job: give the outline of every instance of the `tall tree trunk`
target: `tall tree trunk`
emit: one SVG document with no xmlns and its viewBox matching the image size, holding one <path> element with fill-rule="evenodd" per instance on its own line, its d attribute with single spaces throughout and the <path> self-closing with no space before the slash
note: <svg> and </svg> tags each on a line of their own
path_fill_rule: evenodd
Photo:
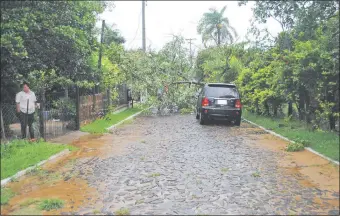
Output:
<svg viewBox="0 0 340 216">
<path fill-rule="evenodd" d="M 272 106 L 273 108 L 272 107 L 273 111 L 273 116 L 276 117 L 277 117 L 278 105 L 278 104 L 275 100 Z"/>
<path fill-rule="evenodd" d="M 336 122 L 335 118 L 331 113 L 329 116 L 329 122 L 330 130 L 334 130 L 335 128 L 335 124 Z"/>
<path fill-rule="evenodd" d="M 273 109 L 273 113 L 274 117 L 277 117 L 277 113 L 278 107 L 275 105 Z"/>
<path fill-rule="evenodd" d="M 336 106 L 335 104 L 332 108 L 332 110 L 328 117 L 330 130 L 334 130 L 335 128 L 335 122 L 336 124 L 335 118 L 333 114 L 335 111 L 336 113 Z M 333 102 L 334 104 L 335 100 L 335 96 L 331 93 L 328 93 L 327 98 L 327 102 L 331 102 L 331 103 Z"/>
<path fill-rule="evenodd" d="M 306 90 L 305 93 L 305 119 L 307 124 L 310 124 L 311 122 L 310 103 L 310 97 L 308 92 Z"/>
<path fill-rule="evenodd" d="M 221 34 L 220 29 L 221 28 L 217 27 L 218 35 L 218 46 L 219 46 L 221 42 L 220 37 Z"/>
<path fill-rule="evenodd" d="M 293 108 L 292 103 L 290 100 L 288 103 L 288 117 L 292 115 L 293 113 Z"/>
<path fill-rule="evenodd" d="M 266 101 L 264 105 L 265 109 L 265 115 L 269 115 L 268 116 L 270 115 L 269 109 L 269 106 L 267 102 Z"/>
<path fill-rule="evenodd" d="M 299 120 L 302 120 L 300 121 L 304 120 L 304 112 L 305 108 L 304 105 L 305 107 L 304 98 L 304 93 L 302 87 L 300 87 L 299 90 L 299 95 L 298 106 Z"/>
<path fill-rule="evenodd" d="M 260 112 L 259 105 L 256 101 L 255 108 L 256 115 L 257 114 L 262 114 Z"/>
</svg>

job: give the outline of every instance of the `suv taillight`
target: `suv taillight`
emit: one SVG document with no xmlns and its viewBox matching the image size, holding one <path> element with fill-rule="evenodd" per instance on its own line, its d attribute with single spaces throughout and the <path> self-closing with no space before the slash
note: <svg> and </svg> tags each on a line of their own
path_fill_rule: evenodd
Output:
<svg viewBox="0 0 340 216">
<path fill-rule="evenodd" d="M 202 106 L 209 106 L 209 99 L 205 97 L 205 98 L 202 99 Z"/>
<path fill-rule="evenodd" d="M 240 99 L 236 99 L 235 104 L 235 108 L 241 108 L 242 106 Z"/>
</svg>

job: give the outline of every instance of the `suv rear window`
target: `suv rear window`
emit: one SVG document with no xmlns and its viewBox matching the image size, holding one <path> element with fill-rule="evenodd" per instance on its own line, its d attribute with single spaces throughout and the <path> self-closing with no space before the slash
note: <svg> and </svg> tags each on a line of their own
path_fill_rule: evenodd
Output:
<svg viewBox="0 0 340 216">
<path fill-rule="evenodd" d="M 205 89 L 205 94 L 203 94 L 207 97 L 225 98 L 239 98 L 239 95 L 237 89 L 234 87 L 222 85 L 218 85 L 214 86 L 210 85 Z"/>
</svg>

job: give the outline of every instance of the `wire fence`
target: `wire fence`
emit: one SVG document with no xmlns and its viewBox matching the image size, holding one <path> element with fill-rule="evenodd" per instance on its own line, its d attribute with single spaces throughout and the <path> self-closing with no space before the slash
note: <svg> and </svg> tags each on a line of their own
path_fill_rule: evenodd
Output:
<svg viewBox="0 0 340 216">
<path fill-rule="evenodd" d="M 43 138 L 47 140 L 63 135 L 75 130 L 79 130 L 80 126 L 88 123 L 107 114 L 111 109 L 111 107 L 120 105 L 127 104 L 127 99 L 126 86 L 122 85 L 116 87 L 118 90 L 118 97 L 114 100 L 112 100 L 111 90 L 106 89 L 101 92 L 96 93 L 93 91 L 85 91 L 77 88 L 73 88 L 60 92 L 50 92 L 36 93 L 37 98 L 37 102 L 41 106 L 36 109 L 33 115 L 33 122 L 32 126 L 35 139 Z M 16 104 L 14 103 L 1 103 L 0 109 L 1 119 L 0 130 L 1 128 L 1 140 L 9 141 L 10 140 L 23 138 L 21 129 L 22 123 L 26 124 L 26 138 L 32 138 L 29 132 L 29 128 L 27 122 L 22 122 L 22 114 L 16 112 Z"/>
</svg>

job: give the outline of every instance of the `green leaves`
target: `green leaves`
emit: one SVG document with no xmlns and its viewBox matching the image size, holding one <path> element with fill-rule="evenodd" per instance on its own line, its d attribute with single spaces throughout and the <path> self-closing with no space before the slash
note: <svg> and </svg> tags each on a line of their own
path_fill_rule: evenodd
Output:
<svg viewBox="0 0 340 216">
<path fill-rule="evenodd" d="M 212 42 L 218 45 L 226 43 L 232 43 L 237 35 L 235 29 L 231 26 L 227 17 L 223 17 L 226 9 L 225 5 L 219 12 L 215 9 L 214 8 L 210 8 L 210 12 L 204 13 L 202 18 L 201 18 L 197 27 L 197 32 L 202 35 L 202 41 L 206 47 L 207 43 Z"/>
<path fill-rule="evenodd" d="M 1 21 L 2 25 L 1 38 L 1 86 L 8 87 L 19 80 L 12 79 L 19 73 L 25 79 L 32 79 L 32 77 L 41 77 L 44 73 L 49 78 L 53 78 L 53 82 L 48 80 L 42 84 L 46 87 L 53 85 L 63 86 L 75 81 L 81 82 L 83 80 L 94 80 L 92 73 L 87 66 L 86 62 L 91 52 L 96 51 L 94 48 L 96 38 L 93 32 L 96 21 L 96 15 L 104 10 L 105 3 L 101 2 L 61 1 L 32 3 L 14 4 L 9 7 L 1 8 Z M 10 97 L 15 94 L 16 89 L 14 92 L 10 92 Z M 2 91 L 0 96 L 4 96 Z"/>
</svg>

